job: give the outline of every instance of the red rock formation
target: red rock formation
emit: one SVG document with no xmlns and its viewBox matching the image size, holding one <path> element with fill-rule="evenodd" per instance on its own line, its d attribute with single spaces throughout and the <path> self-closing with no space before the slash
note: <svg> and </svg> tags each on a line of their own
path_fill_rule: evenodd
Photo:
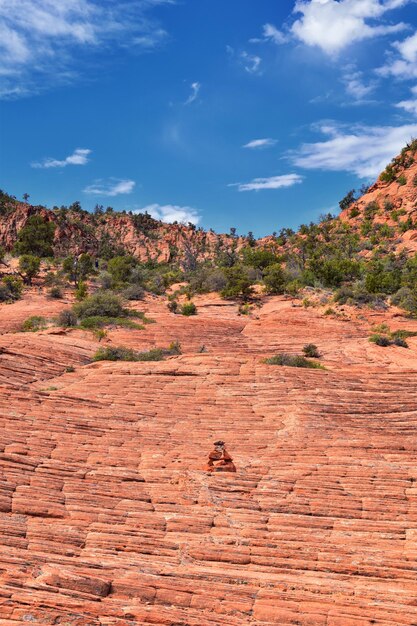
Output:
<svg viewBox="0 0 417 626">
<path fill-rule="evenodd" d="M 140 216 L 133 216 L 126 213 L 106 213 L 97 216 L 86 212 L 54 210 L 49 210 L 43 207 L 36 207 L 23 203 L 11 203 L 0 217 L 0 246 L 10 251 L 17 239 L 18 232 L 32 215 L 40 215 L 46 220 L 54 222 L 56 226 L 54 244 L 54 251 L 57 256 L 63 256 L 85 252 L 97 255 L 104 245 L 111 245 L 115 251 L 122 249 L 143 261 L 156 260 L 162 263 L 175 259 L 184 260 L 194 257 L 200 259 L 212 257 L 221 250 L 231 250 L 235 247 L 240 248 L 246 243 L 244 239 L 218 234 L 182 224 L 166 224 L 147 216 L 142 222 Z"/>
<path fill-rule="evenodd" d="M 157 321 L 142 330 L 116 329 L 109 332 L 110 343 L 145 349 L 179 339 L 184 354 L 157 363 L 85 363 L 99 345 L 91 333 L 73 329 L 63 335 L 48 332 L 17 334 L 11 322 L 26 302 L 33 314 L 45 314 L 49 299 L 25 300 L 0 307 L 2 330 L 0 345 L 8 351 L 0 360 L 0 625 L 142 626 L 182 624 L 192 626 L 371 626 L 411 626 L 417 622 L 416 588 L 417 458 L 415 431 L 417 424 L 417 338 L 409 338 L 410 350 L 398 347 L 380 348 L 368 342 L 371 324 L 386 322 L 393 328 L 417 329 L 417 322 L 382 312 L 363 312 L 363 320 L 323 316 L 323 309 L 296 307 L 282 296 L 266 299 L 257 319 L 238 315 L 237 306 L 210 295 L 197 299 L 198 315 L 191 319 L 168 314 L 164 300 L 152 298 L 145 303 L 146 313 Z M 298 355 L 306 342 L 318 344 L 327 371 L 267 366 L 263 359 L 281 350 Z M 208 473 L 200 469 L 201 459 L 219 434 L 233 444 L 237 473 Z M 208 352 L 197 352 L 203 343 Z"/>
</svg>

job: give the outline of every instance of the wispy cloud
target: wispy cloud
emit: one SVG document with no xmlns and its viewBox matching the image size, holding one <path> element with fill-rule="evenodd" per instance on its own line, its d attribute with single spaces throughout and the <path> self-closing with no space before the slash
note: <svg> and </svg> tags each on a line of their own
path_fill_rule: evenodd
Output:
<svg viewBox="0 0 417 626">
<path fill-rule="evenodd" d="M 237 187 L 239 192 L 266 190 L 285 188 L 301 183 L 303 181 L 303 177 L 297 174 L 287 174 L 285 175 L 275 176 L 267 178 L 256 178 L 248 183 L 235 183 L 227 185 L 230 187 Z"/>
<path fill-rule="evenodd" d="M 201 218 L 198 211 L 196 209 L 187 206 L 151 204 L 140 209 L 135 210 L 134 213 L 148 213 L 155 219 L 168 223 L 178 222 L 186 224 L 190 222 L 194 224 L 198 224 Z"/>
<path fill-rule="evenodd" d="M 311 46 L 317 46 L 327 54 L 334 56 L 353 43 L 375 37 L 399 32 L 408 27 L 403 23 L 388 24 L 374 23 L 390 10 L 404 6 L 412 0 L 314 0 L 297 0 L 294 10 L 294 14 L 301 15 L 292 25 L 291 31 L 295 38 L 304 43 Z"/>
<path fill-rule="evenodd" d="M 271 42 L 277 45 L 285 44 L 289 39 L 288 35 L 284 33 L 271 24 L 268 23 L 263 26 L 262 38 L 254 38 L 250 39 L 250 43 L 254 43 Z"/>
<path fill-rule="evenodd" d="M 261 73 L 261 67 L 262 59 L 259 55 L 251 54 L 244 50 L 242 51 L 236 51 L 232 46 L 226 46 L 226 49 L 229 56 L 232 59 L 249 74 L 257 74 Z"/>
<path fill-rule="evenodd" d="M 395 127 L 391 126 L 370 126 L 356 125 L 350 128 L 339 126 L 333 122 L 320 125 L 319 129 L 328 139 L 321 142 L 303 144 L 297 152 L 292 155 L 292 160 L 295 165 L 307 169 L 317 169 L 329 171 L 346 171 L 354 174 L 361 178 L 372 178 L 378 175 L 390 161 L 417 132 L 417 124 L 409 124 Z"/>
<path fill-rule="evenodd" d="M 38 91 L 43 87 L 52 83 L 72 81 L 78 76 L 77 52 L 81 50 L 85 67 L 88 53 L 103 54 L 117 44 L 120 48 L 152 49 L 166 38 L 166 32 L 146 14 L 151 8 L 160 4 L 172 4 L 174 0 L 126 0 L 120 3 L 104 2 L 97 0 L 24 0 L 0 0 L 0 98 L 17 98 Z"/>
<path fill-rule="evenodd" d="M 185 105 L 188 105 L 192 103 L 197 99 L 201 89 L 201 83 L 199 82 L 193 82 L 191 85 L 191 93 L 190 95 L 185 102 Z"/>
<path fill-rule="evenodd" d="M 417 30 L 414 34 L 401 41 L 396 41 L 393 45 L 398 54 L 396 58 L 392 58 L 377 71 L 384 76 L 393 76 L 402 79 L 410 79 L 417 78 Z"/>
<path fill-rule="evenodd" d="M 56 159 L 52 158 L 46 158 L 40 162 L 35 162 L 31 164 L 31 167 L 36 168 L 48 169 L 49 168 L 61 168 L 65 167 L 69 165 L 85 165 L 89 162 L 89 158 L 88 158 L 92 151 L 90 149 L 76 148 L 72 154 L 61 160 Z"/>
<path fill-rule="evenodd" d="M 375 90 L 377 85 L 376 81 L 372 80 L 367 83 L 365 83 L 363 72 L 356 70 L 351 67 L 347 67 L 342 77 L 342 81 L 344 82 L 347 94 L 357 103 L 361 103 L 371 95 Z"/>
<path fill-rule="evenodd" d="M 244 50 L 240 55 L 241 61 L 245 71 L 251 74 L 255 74 L 260 71 L 260 67 L 262 60 L 260 56 L 250 54 Z"/>
<path fill-rule="evenodd" d="M 411 89 L 411 91 L 414 97 L 411 99 L 402 101 L 396 104 L 397 108 L 401 108 L 407 112 L 412 114 L 417 115 L 417 86 L 416 86 Z"/>
<path fill-rule="evenodd" d="M 271 147 L 277 144 L 277 140 L 270 138 L 261 138 L 263 139 L 258 139 L 252 140 L 246 144 L 242 146 L 243 148 L 252 149 L 260 149 L 264 148 Z"/>
<path fill-rule="evenodd" d="M 129 194 L 133 191 L 136 184 L 134 181 L 126 179 L 118 179 L 112 178 L 106 181 L 102 180 L 98 180 L 84 189 L 84 193 L 94 195 L 113 197 L 120 195 Z"/>
</svg>

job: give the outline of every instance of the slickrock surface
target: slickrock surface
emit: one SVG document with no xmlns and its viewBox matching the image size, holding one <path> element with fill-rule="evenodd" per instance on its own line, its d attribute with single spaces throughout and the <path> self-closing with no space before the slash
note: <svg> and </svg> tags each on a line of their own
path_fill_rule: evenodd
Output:
<svg viewBox="0 0 417 626">
<path fill-rule="evenodd" d="M 271 298 L 251 317 L 237 315 L 237 306 L 208 295 L 196 300 L 199 315 L 191 319 L 169 314 L 162 299 L 148 299 L 145 312 L 156 321 L 142 330 L 110 330 L 108 342 L 144 350 L 179 339 L 184 355 L 153 363 L 88 363 L 98 344 L 91 333 L 76 330 L 18 334 L 14 328 L 0 336 L 0 495 L 0 626 L 27 624 L 78 626 L 291 626 L 411 626 L 417 624 L 417 360 L 417 338 L 409 339 L 410 350 L 397 347 L 381 348 L 369 343 L 370 325 L 386 321 L 394 328 L 417 330 L 417 323 L 387 314 L 365 312 L 360 317 L 346 310 L 346 318 L 324 316 L 321 309 L 305 309 L 281 297 Z M 299 353 L 304 343 L 319 345 L 327 371 L 267 366 L 262 359 L 279 351 Z M 224 439 L 238 472 L 211 475 L 202 470 L 215 440 Z M 0 320 L 13 319 L 22 302 L 0 308 Z M 47 302 L 40 297 L 31 303 L 31 314 L 41 313 Z"/>
</svg>

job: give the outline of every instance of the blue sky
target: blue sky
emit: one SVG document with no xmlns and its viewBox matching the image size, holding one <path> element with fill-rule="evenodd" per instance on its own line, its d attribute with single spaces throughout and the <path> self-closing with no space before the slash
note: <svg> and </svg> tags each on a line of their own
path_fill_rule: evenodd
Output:
<svg viewBox="0 0 417 626">
<path fill-rule="evenodd" d="M 338 202 L 348 189 L 370 181 L 413 135 L 417 137 L 417 0 L 179 0 L 27 0 L 1 0 L 0 9 L 0 187 L 18 197 L 27 192 L 33 204 L 67 205 L 77 200 L 90 211 L 95 204 L 136 211 L 146 210 L 164 220 L 189 220 L 220 232 L 235 226 L 240 233 L 252 231 L 258 236 L 316 219 L 321 213 L 337 211 Z"/>
</svg>

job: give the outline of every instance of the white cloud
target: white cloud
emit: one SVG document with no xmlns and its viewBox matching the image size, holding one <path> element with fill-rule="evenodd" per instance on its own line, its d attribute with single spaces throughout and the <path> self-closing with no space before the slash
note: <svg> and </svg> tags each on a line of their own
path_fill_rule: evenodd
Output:
<svg viewBox="0 0 417 626">
<path fill-rule="evenodd" d="M 152 204 L 140 209 L 134 211 L 134 213 L 148 213 L 155 219 L 168 223 L 178 222 L 187 224 L 189 222 L 194 224 L 198 224 L 201 218 L 197 210 L 191 207 L 185 206 Z"/>
<path fill-rule="evenodd" d="M 136 184 L 134 181 L 130 180 L 116 179 L 112 178 L 107 181 L 99 180 L 92 184 L 86 187 L 83 191 L 88 194 L 112 197 L 125 194 L 129 194 L 133 191 Z"/>
<path fill-rule="evenodd" d="M 411 91 L 414 97 L 413 99 L 407 100 L 402 101 L 395 105 L 399 108 L 401 108 L 410 113 L 417 115 L 417 86 L 416 86 L 411 89 Z"/>
<path fill-rule="evenodd" d="M 191 87 L 192 92 L 184 104 L 188 105 L 194 102 L 198 97 L 199 93 L 201 89 L 201 83 L 197 82 L 192 82 Z"/>
<path fill-rule="evenodd" d="M 252 191 L 266 190 L 290 187 L 303 181 L 303 177 L 297 174 L 286 174 L 288 175 L 275 176 L 267 178 L 256 178 L 248 183 L 236 183 L 227 185 L 231 187 L 237 187 L 239 192 Z"/>
<path fill-rule="evenodd" d="M 263 139 L 258 139 L 252 140 L 246 144 L 241 147 L 245 148 L 252 149 L 257 149 L 275 146 L 277 142 L 277 140 L 270 138 L 261 138 Z"/>
<path fill-rule="evenodd" d="M 236 51 L 232 46 L 226 46 L 226 50 L 231 59 L 233 59 L 247 72 L 251 74 L 258 74 L 262 72 L 260 67 L 262 62 L 262 58 L 257 55 L 250 54 L 246 51 Z"/>
<path fill-rule="evenodd" d="M 382 127 L 374 127 L 357 125 L 349 129 L 330 123 L 320 126 L 321 132 L 329 137 L 326 141 L 315 143 L 306 143 L 292 156 L 292 160 L 295 165 L 307 169 L 315 169 L 335 171 L 346 171 L 354 174 L 361 178 L 369 178 L 376 177 L 413 136 L 417 136 L 417 124 L 410 124 L 397 127 L 388 126 Z"/>
<path fill-rule="evenodd" d="M 252 55 L 245 51 L 240 54 L 241 61 L 244 68 L 247 72 L 251 74 L 257 74 L 260 70 L 260 66 L 262 61 L 261 57 L 256 55 Z"/>
<path fill-rule="evenodd" d="M 369 96 L 376 88 L 376 82 L 372 81 L 367 84 L 366 85 L 363 79 L 363 73 L 352 68 L 347 68 L 342 78 L 342 79 L 345 84 L 347 94 L 352 97 L 355 101 L 360 102 Z"/>
<path fill-rule="evenodd" d="M 262 38 L 256 38 L 250 39 L 250 43 L 254 43 L 271 42 L 277 45 L 285 44 L 288 40 L 288 36 L 279 30 L 273 25 L 268 23 L 263 26 Z"/>
<path fill-rule="evenodd" d="M 326 54 L 335 55 L 352 43 L 382 35 L 398 32 L 407 27 L 402 22 L 391 25 L 373 23 L 388 11 L 405 5 L 412 0 L 393 0 L 389 1 L 367 0 L 297 0 L 294 10 L 295 14 L 301 14 L 301 17 L 294 22 L 291 28 L 293 35 L 303 43 L 321 48 Z"/>
<path fill-rule="evenodd" d="M 83 58 L 84 68 L 87 62 L 87 52 L 103 53 L 116 45 L 123 48 L 152 48 L 166 38 L 166 32 L 147 17 L 147 11 L 158 4 L 171 4 L 174 0 L 128 0 L 118 3 L 93 0 L 0 0 L 0 97 L 7 98 L 19 97 L 36 92 L 48 84 L 73 80 L 78 75 L 76 57 Z"/>
<path fill-rule="evenodd" d="M 384 76 L 393 76 L 402 79 L 408 79 L 417 78 L 417 30 L 414 34 L 402 41 L 396 41 L 393 45 L 401 57 L 390 61 L 378 70 L 379 73 Z"/>
<path fill-rule="evenodd" d="M 73 154 L 69 156 L 62 160 L 59 160 L 51 158 L 47 158 L 40 162 L 35 162 L 31 164 L 31 167 L 36 168 L 48 169 L 49 168 L 60 168 L 65 167 L 69 165 L 86 165 L 90 159 L 88 158 L 92 151 L 89 149 L 78 148 L 74 150 Z"/>
</svg>

